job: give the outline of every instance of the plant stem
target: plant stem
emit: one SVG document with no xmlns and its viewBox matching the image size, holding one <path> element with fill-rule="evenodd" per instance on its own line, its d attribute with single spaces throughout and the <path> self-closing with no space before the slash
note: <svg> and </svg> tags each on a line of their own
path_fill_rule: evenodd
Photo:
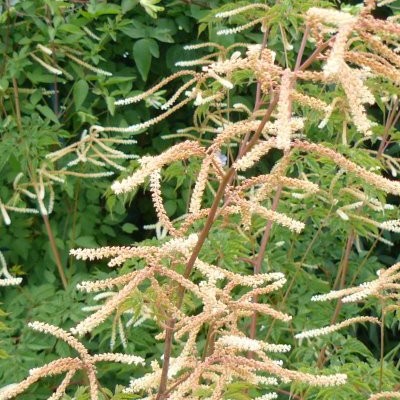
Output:
<svg viewBox="0 0 400 400">
<path fill-rule="evenodd" d="M 379 241 L 380 240 L 376 239 L 368 251 L 363 260 L 359 265 L 356 271 L 352 277 L 352 279 L 349 285 L 349 287 L 350 287 L 354 286 L 356 279 L 357 279 L 360 272 L 369 259 L 373 252 Z"/>
<path fill-rule="evenodd" d="M 49 219 L 45 209 L 42 213 L 42 207 L 39 205 L 42 204 L 43 208 L 45 208 L 40 197 L 41 195 L 37 182 L 35 169 L 33 167 L 30 163 L 28 168 L 29 172 L 29 175 L 34 188 L 36 194 L 39 207 L 41 211 L 40 213 L 44 222 L 47 234 L 49 239 L 50 245 L 54 258 L 57 267 L 62 283 L 64 290 L 67 289 L 68 283 L 64 272 L 60 255 L 58 250 L 56 244 L 54 236 L 49 220 Z"/>
<path fill-rule="evenodd" d="M 19 132 L 22 132 L 22 123 L 21 112 L 20 108 L 19 97 L 18 86 L 16 78 L 12 78 L 13 87 L 14 97 L 15 107 L 16 119 Z"/>
<path fill-rule="evenodd" d="M 236 172 L 234 168 L 230 167 L 224 176 L 219 186 L 205 224 L 200 234 L 199 238 L 187 263 L 185 269 L 183 276 L 187 278 L 189 277 L 195 262 L 214 222 L 218 209 L 226 188 Z M 173 333 L 176 321 L 173 318 L 168 321 L 166 330 L 163 365 L 158 393 L 156 399 L 157 400 L 161 400 L 165 398 L 165 392 L 167 387 L 168 373 L 172 347 Z M 258 140 L 265 125 L 268 121 L 278 101 L 278 95 L 275 95 L 272 99 L 268 108 L 257 130 L 250 141 L 245 148 L 244 154 L 251 150 Z M 178 290 L 178 308 L 180 308 L 183 300 L 183 296 L 185 291 L 182 285 Z"/>
<path fill-rule="evenodd" d="M 59 252 L 58 251 L 51 226 L 49 222 L 48 215 L 43 215 L 42 213 L 42 216 L 46 229 L 47 234 L 49 239 L 50 245 L 55 261 L 58 270 L 64 289 L 67 289 L 68 284 L 67 281 L 63 268 Z"/>
<path fill-rule="evenodd" d="M 202 359 L 204 361 L 208 354 L 212 353 L 214 346 L 214 338 L 215 334 L 213 329 L 213 325 L 210 325 L 208 329 L 206 340 L 204 347 Z"/>
<path fill-rule="evenodd" d="M 297 57 L 295 67 L 295 71 L 299 70 L 304 52 L 307 41 L 309 34 L 310 30 L 310 26 L 308 25 L 307 25 L 304 33 Z"/>
<path fill-rule="evenodd" d="M 345 251 L 338 275 L 339 279 L 339 282 L 334 285 L 334 290 L 341 289 L 343 289 L 345 285 L 345 281 L 346 275 L 348 271 L 348 266 L 352 245 L 354 244 L 355 238 L 356 237 L 354 229 L 352 229 L 347 240 Z"/>
<path fill-rule="evenodd" d="M 293 393 L 286 390 L 281 389 L 277 388 L 274 388 L 274 390 L 278 392 L 286 395 L 289 396 L 290 399 L 302 400 L 304 398 L 294 394 Z"/>
<path fill-rule="evenodd" d="M 57 267 L 64 289 L 68 288 L 67 287 L 67 280 L 63 270 L 61 259 L 57 248 L 52 230 L 50 225 L 49 220 L 47 215 L 42 214 L 42 216 L 46 229 L 47 234 L 49 239 L 50 245 Z M 14 96 L 15 110 L 17 125 L 20 132 L 22 131 L 22 122 L 20 104 L 19 99 L 18 84 L 16 78 L 12 78 Z M 31 174 L 32 178 L 33 176 L 32 172 Z"/>
<path fill-rule="evenodd" d="M 51 250 L 53 254 L 57 267 L 64 289 L 66 289 L 68 285 L 66 277 L 63 269 L 60 255 L 58 251 L 54 237 L 53 232 L 50 225 L 49 218 L 47 215 L 42 214 L 42 216 L 46 230 L 50 243 Z M 15 111 L 15 115 L 17 122 L 18 129 L 21 133 L 22 129 L 21 109 L 19 103 L 18 84 L 16 79 L 12 78 L 13 87 L 14 95 Z M 36 190 L 38 197 L 40 193 Z M 31 177 L 35 176 L 31 172 Z"/>
<path fill-rule="evenodd" d="M 378 159 L 382 156 L 384 151 L 387 146 L 389 133 L 391 129 L 395 124 L 399 118 L 400 112 L 399 113 L 395 119 L 397 109 L 399 104 L 399 101 L 397 97 L 392 107 L 390 110 L 385 126 L 384 131 L 384 133 L 379 146 L 376 158 Z"/>
<path fill-rule="evenodd" d="M 185 278 L 189 277 L 195 262 L 200 251 L 207 237 L 213 223 L 221 200 L 225 192 L 225 190 L 231 178 L 236 171 L 233 167 L 230 167 L 221 182 L 216 194 L 207 219 L 198 241 L 186 266 L 184 274 Z M 245 154 L 251 150 L 257 142 L 265 125 L 268 121 L 278 101 L 278 96 L 274 96 L 257 130 L 245 149 L 244 154 Z"/>
<path fill-rule="evenodd" d="M 268 242 L 269 242 L 273 221 L 269 220 L 264 231 L 259 250 L 254 265 L 254 274 L 260 274 L 261 270 L 262 263 Z M 254 339 L 256 335 L 257 317 L 257 312 L 254 312 L 251 318 L 250 329 L 250 338 Z M 272 212 L 277 210 L 279 202 L 282 189 L 282 185 L 279 185 L 274 197 L 273 202 L 271 208 Z M 258 295 L 253 297 L 253 302 L 257 302 Z M 249 356 L 253 356 L 250 353 Z"/>
<path fill-rule="evenodd" d="M 383 381 L 383 377 L 384 357 L 384 337 L 385 329 L 384 331 L 385 319 L 385 310 L 383 302 L 382 301 L 381 307 L 381 311 L 382 317 L 380 329 L 380 362 L 379 383 L 379 387 L 378 391 L 380 392 L 382 391 Z"/>
</svg>

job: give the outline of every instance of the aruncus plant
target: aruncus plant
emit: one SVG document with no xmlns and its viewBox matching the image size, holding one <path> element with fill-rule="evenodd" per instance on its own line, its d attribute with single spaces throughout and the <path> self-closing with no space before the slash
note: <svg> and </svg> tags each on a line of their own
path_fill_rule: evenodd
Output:
<svg viewBox="0 0 400 400">
<path fill-rule="evenodd" d="M 222 10 L 214 17 L 225 19 L 248 13 L 257 17 L 244 25 L 218 31 L 222 35 L 232 34 L 260 25 L 264 36 L 262 44 L 237 43 L 227 49 L 216 43 L 206 43 L 188 46 L 188 51 L 214 47 L 213 55 L 178 63 L 183 67 L 200 65 L 202 70 L 181 70 L 142 94 L 117 101 L 116 105 L 130 105 L 145 99 L 182 76 L 189 78 L 163 106 L 164 112 L 153 119 L 127 127 L 93 126 L 90 132 L 95 142 L 96 134 L 142 132 L 185 106 L 194 104 L 194 126 L 180 131 L 178 135 L 196 138 L 179 142 L 159 155 L 141 157 L 137 169 L 111 185 L 115 194 L 129 194 L 148 181 L 159 225 L 168 233 L 158 245 L 134 245 L 71 250 L 71 254 L 82 260 L 109 259 L 109 267 L 118 267 L 131 260 L 141 260 L 135 268 L 118 277 L 80 283 L 77 288 L 89 293 L 108 291 L 106 301 L 68 332 L 41 322 L 30 323 L 32 328 L 55 336 L 65 341 L 79 353 L 79 358 L 58 360 L 32 371 L 26 380 L 0 392 L 0 399 L 11 399 L 26 390 L 30 384 L 45 376 L 66 373 L 64 380 L 51 398 L 60 399 L 76 371 L 83 368 L 88 377 L 91 399 L 99 399 L 95 361 L 111 361 L 143 363 L 142 359 L 120 354 L 90 355 L 76 337 L 88 334 L 114 313 L 118 313 L 138 291 L 154 293 L 152 308 L 162 308 L 162 313 L 147 313 L 159 326 L 158 339 L 164 342 L 162 361 L 152 360 L 147 373 L 132 380 L 124 392 L 142 396 L 146 399 L 227 399 L 232 385 L 242 381 L 240 395 L 265 400 L 279 397 L 277 393 L 291 394 L 283 389 L 289 382 L 299 382 L 308 386 L 325 387 L 346 385 L 347 377 L 344 373 L 305 372 L 286 368 L 274 354 L 290 352 L 288 344 L 271 343 L 260 338 L 259 317 L 269 318 L 271 329 L 279 329 L 275 321 L 290 323 L 292 316 L 280 309 L 283 304 L 274 304 L 274 295 L 287 285 L 284 273 L 264 270 L 263 262 L 273 226 L 279 226 L 298 236 L 306 228 L 307 220 L 292 205 L 293 200 L 328 195 L 305 169 L 292 168 L 300 158 L 315 158 L 323 163 L 336 165 L 349 179 L 342 189 L 353 201 L 336 208 L 337 215 L 344 220 L 362 218 L 364 223 L 398 232 L 399 220 L 383 220 L 383 210 L 391 211 L 382 194 L 400 195 L 400 184 L 356 162 L 323 142 L 314 142 L 306 137 L 308 122 L 300 110 L 307 107 L 319 115 L 319 130 L 324 130 L 339 106 L 344 123 L 353 127 L 358 141 L 372 140 L 376 135 L 367 107 L 376 101 L 368 82 L 383 78 L 392 84 L 399 84 L 399 58 L 391 43 L 400 37 L 400 26 L 394 21 L 381 21 L 373 18 L 372 11 L 377 4 L 369 0 L 356 15 L 330 9 L 310 8 L 304 16 L 306 24 L 293 67 L 279 64 L 277 55 L 268 46 L 270 6 L 256 3 Z M 244 239 L 255 238 L 255 251 L 247 262 L 253 267 L 253 274 L 237 259 L 240 272 L 232 271 L 224 261 L 224 253 L 219 260 L 210 261 L 206 250 L 217 231 L 226 229 L 234 224 Z M 165 208 L 162 193 L 163 174 L 172 165 L 179 165 L 184 173 L 186 166 L 195 162 L 199 167 L 187 206 L 187 213 L 172 221 Z M 312 298 L 318 300 L 341 298 L 345 301 L 355 301 L 383 290 L 397 288 L 398 264 L 381 274 L 376 282 L 371 282 L 360 288 L 343 289 L 346 266 L 345 254 L 339 278 L 340 290 Z M 357 323 L 383 324 L 374 316 L 359 316 L 336 323 L 338 311 L 329 327 L 297 333 L 299 339 L 325 335 Z M 253 109 L 242 103 L 231 104 L 230 99 L 243 83 L 257 82 Z M 316 85 L 321 90 L 328 85 L 339 88 L 340 96 L 329 102 L 307 90 Z M 253 173 L 271 155 L 278 159 L 267 173 Z M 380 220 L 376 221 L 358 214 L 361 207 L 378 213 Z M 199 306 L 188 312 L 184 305 L 189 298 Z M 306 57 L 307 40 L 315 45 Z M 347 243 L 350 249 L 356 237 L 353 233 Z M 383 140 L 388 140 L 394 117 Z M 390 396 L 379 392 L 370 398 Z M 345 130 L 343 134 L 345 144 L 350 145 Z M 379 200 L 368 193 L 380 192 Z M 256 229 L 263 219 L 261 233 Z M 376 157 L 384 156 L 381 148 Z"/>
</svg>

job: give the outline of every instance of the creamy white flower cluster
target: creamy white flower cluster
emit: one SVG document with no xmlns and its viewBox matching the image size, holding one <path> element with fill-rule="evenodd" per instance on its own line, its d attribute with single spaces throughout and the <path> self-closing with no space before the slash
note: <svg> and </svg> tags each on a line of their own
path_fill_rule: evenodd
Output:
<svg viewBox="0 0 400 400">
<path fill-rule="evenodd" d="M 261 396 L 255 398 L 254 400 L 269 400 L 276 399 L 278 398 L 278 394 L 273 392 L 274 393 L 268 393 Z"/>
<path fill-rule="evenodd" d="M 400 263 L 397 263 L 385 270 L 380 270 L 377 272 L 378 278 L 372 281 L 361 283 L 360 286 L 347 288 L 340 290 L 332 291 L 326 294 L 315 295 L 310 299 L 313 301 L 323 301 L 341 298 L 343 303 L 358 302 L 370 296 L 378 296 L 383 297 L 388 296 L 390 297 L 393 291 L 398 291 L 399 287 L 397 283 L 400 279 L 400 273 L 398 272 L 400 268 Z M 395 297 L 395 292 L 393 294 Z"/>
<path fill-rule="evenodd" d="M 379 319 L 374 317 L 354 317 L 356 318 L 351 318 L 344 321 L 340 323 L 328 326 L 321 328 L 305 331 L 295 335 L 295 339 L 300 339 L 316 337 L 323 336 L 339 330 L 343 328 L 351 325 L 357 323 L 369 322 L 372 323 L 380 324 Z"/>
<path fill-rule="evenodd" d="M 1 265 L 0 274 L 0 286 L 11 286 L 18 285 L 22 282 L 22 278 L 18 277 L 13 277 L 9 272 L 7 268 L 7 264 L 2 252 L 0 250 L 0 267 Z"/>
<path fill-rule="evenodd" d="M 249 338 L 244 336 L 229 335 L 225 335 L 220 337 L 216 343 L 228 347 L 230 347 L 245 351 L 261 351 L 281 353 L 290 351 L 291 347 L 290 345 L 272 344 Z"/>
<path fill-rule="evenodd" d="M 111 189 L 117 194 L 125 193 L 133 191 L 149 177 L 154 172 L 158 170 L 168 163 L 175 161 L 186 159 L 192 156 L 203 156 L 206 150 L 196 142 L 198 141 L 185 141 L 169 148 L 168 150 L 161 154 L 155 157 L 149 156 L 140 158 L 141 167 L 130 176 L 120 181 L 117 181 L 112 184 Z"/>
</svg>

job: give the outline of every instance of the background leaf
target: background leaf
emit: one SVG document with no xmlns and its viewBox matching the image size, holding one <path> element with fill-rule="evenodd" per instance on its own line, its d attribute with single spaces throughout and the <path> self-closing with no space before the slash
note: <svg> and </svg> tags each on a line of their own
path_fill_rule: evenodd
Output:
<svg viewBox="0 0 400 400">
<path fill-rule="evenodd" d="M 89 90 L 89 86 L 86 80 L 81 79 L 75 83 L 73 90 L 73 97 L 75 105 L 76 110 L 80 109 L 86 98 L 88 94 Z"/>
<path fill-rule="evenodd" d="M 152 44 L 151 39 L 146 38 L 137 40 L 133 47 L 133 57 L 141 76 L 144 81 L 146 81 L 151 66 L 152 54 L 151 48 Z"/>
</svg>

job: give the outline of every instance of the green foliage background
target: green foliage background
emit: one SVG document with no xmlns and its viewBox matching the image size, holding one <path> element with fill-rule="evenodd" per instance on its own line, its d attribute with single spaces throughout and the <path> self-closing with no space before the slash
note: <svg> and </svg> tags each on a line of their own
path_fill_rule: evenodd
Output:
<svg viewBox="0 0 400 400">
<path fill-rule="evenodd" d="M 74 142 L 90 125 L 126 126 L 138 123 L 157 115 L 159 105 L 177 89 L 173 86 L 144 103 L 116 109 L 113 101 L 142 91 L 178 70 L 175 61 L 192 59 L 207 53 L 205 49 L 190 53 L 183 50 L 185 44 L 212 40 L 227 46 L 235 42 L 261 42 L 262 35 L 256 30 L 229 37 L 216 36 L 222 24 L 213 17 L 218 10 L 249 3 L 225 0 L 173 1 L 87 1 L 26 0 L 3 3 L 0 15 L 0 197 L 4 202 L 13 195 L 12 182 L 20 171 L 27 176 L 45 161 L 46 154 Z M 27 322 L 37 320 L 68 328 L 82 318 L 87 301 L 75 288 L 79 281 L 118 275 L 119 271 L 110 271 L 105 265 L 80 263 L 67 255 L 70 248 L 121 245 L 144 240 L 156 243 L 152 231 L 146 231 L 141 227 L 155 222 L 155 215 L 146 190 L 124 200 L 108 192 L 113 177 L 94 180 L 71 177 L 63 184 L 57 185 L 55 208 L 49 218 L 69 284 L 67 291 L 62 288 L 42 220 L 38 215 L 12 214 L 11 226 L 0 224 L 0 246 L 14 275 L 24 277 L 21 287 L 0 288 L 0 299 L 2 306 L 0 333 L 0 387 L 23 379 L 29 369 L 59 357 L 71 355 L 71 350 L 58 340 L 48 339 L 26 328 Z M 283 271 L 288 278 L 289 287 L 279 295 L 270 296 L 269 301 L 296 317 L 288 327 L 260 318 L 259 337 L 275 342 L 292 344 L 293 349 L 284 361 L 288 367 L 313 372 L 320 348 L 327 346 L 331 355 L 328 365 L 328 371 L 349 373 L 349 383 L 342 388 L 310 389 L 294 386 L 287 388 L 309 399 L 364 399 L 367 393 L 379 390 L 380 338 L 378 328 L 371 326 L 352 328 L 318 340 L 300 343 L 293 341 L 293 333 L 329 324 L 335 303 L 310 303 L 311 296 L 326 291 L 332 286 L 350 231 L 356 232 L 357 240 L 350 257 L 349 280 L 356 284 L 372 279 L 379 268 L 400 261 L 395 246 L 400 244 L 399 235 L 385 233 L 385 238 L 396 244 L 391 248 L 367 238 L 370 233 L 381 234 L 361 221 L 344 221 L 333 211 L 347 200 L 340 190 L 350 178 L 343 175 L 331 180 L 338 172 L 333 165 L 312 157 L 299 154 L 295 168 L 306 168 L 325 192 L 316 198 L 282 201 L 282 209 L 308 223 L 301 236 L 291 234 L 276 225 L 273 229 L 273 239 L 267 250 L 263 267 L 267 271 Z M 293 64 L 301 38 L 302 15 L 310 6 L 357 7 L 343 2 L 281 0 L 271 2 L 269 47 L 276 51 L 279 64 Z M 215 226 L 202 253 L 204 259 L 231 269 L 251 272 L 247 259 L 257 251 L 259 235 L 245 238 L 254 246 L 243 245 L 243 232 L 232 225 Z M 179 139 L 162 138 L 192 124 L 186 109 L 135 137 L 139 143 L 124 148 L 127 152 L 137 154 L 158 154 Z M 196 167 L 191 170 L 179 163 L 166 170 L 163 194 L 170 217 L 177 217 L 186 211 L 186 202 Z M 117 335 L 115 350 L 138 354 L 149 360 L 158 359 L 162 353 L 162 344 L 154 340 L 157 326 L 148 320 L 139 326 L 127 330 L 128 347 L 124 350 Z M 386 320 L 384 386 L 392 389 L 399 381 L 399 318 L 396 314 Z M 105 398 L 135 398 L 121 394 L 117 384 L 126 384 L 131 376 L 141 376 L 143 369 L 104 365 L 99 370 Z M 311 140 L 327 142 L 338 149 L 342 121 L 340 115 L 334 115 L 328 127 L 329 135 L 322 137 L 317 127 L 320 118 L 306 109 L 300 111 L 308 120 L 307 131 Z M 89 350 L 107 352 L 116 321 L 108 321 L 85 339 Z M 341 320 L 358 314 L 379 315 L 380 306 L 372 302 L 362 306 L 345 306 L 341 312 Z M 57 383 L 49 380 L 36 385 L 20 399 L 47 398 Z M 374 166 L 366 148 L 357 147 L 350 150 L 343 146 L 339 150 L 365 166 Z M 243 84 L 231 100 L 251 105 L 255 88 Z M 90 64 L 113 73 L 112 78 L 97 74 L 67 57 L 69 51 Z M 66 72 L 60 76 L 51 74 L 32 58 L 31 54 L 46 58 Z M 226 398 L 239 399 L 258 394 L 253 387 L 247 392 L 233 384 Z M 285 31 L 295 51 L 286 53 L 279 32 Z M 50 47 L 54 55 L 46 56 L 38 51 L 38 44 Z M 377 107 L 373 110 L 376 122 L 381 123 L 384 110 Z M 379 12 L 390 14 L 397 12 L 399 5 L 395 3 Z M 146 300 L 132 297 L 138 313 Z M 80 400 L 89 398 L 82 387 L 74 396 Z M 198 305 L 188 297 L 184 307 L 195 310 Z M 322 94 L 327 102 L 336 96 L 333 89 Z M 399 143 L 389 149 L 392 156 L 399 156 Z M 349 129 L 348 142 L 355 142 L 356 132 Z M 246 23 L 239 15 L 229 22 Z M 17 205 L 35 206 L 20 198 Z M 86 386 L 83 377 L 78 377 L 77 386 Z M 398 219 L 398 210 L 393 210 L 389 217 Z M 130 171 L 136 166 L 136 161 L 128 161 Z M 255 220 L 256 227 L 262 229 L 264 222 Z M 15 98 L 19 99 L 20 121 Z M 271 162 L 266 159 L 265 168 L 270 168 Z M 393 137 L 400 140 L 398 129 Z M 376 142 L 367 145 L 376 149 Z"/>
</svg>

